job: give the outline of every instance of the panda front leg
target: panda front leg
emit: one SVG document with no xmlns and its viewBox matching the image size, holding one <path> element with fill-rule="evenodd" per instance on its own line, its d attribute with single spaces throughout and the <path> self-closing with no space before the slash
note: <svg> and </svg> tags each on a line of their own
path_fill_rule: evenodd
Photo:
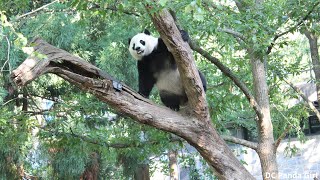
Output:
<svg viewBox="0 0 320 180">
<path fill-rule="evenodd" d="M 190 38 L 188 32 L 184 30 L 180 30 L 180 31 L 182 38 L 185 42 L 189 42 Z"/>
<path fill-rule="evenodd" d="M 146 64 L 143 62 L 139 61 L 137 65 L 138 69 L 139 81 L 139 91 L 138 93 L 146 97 L 147 98 L 149 98 L 150 93 L 155 83 L 155 80 L 152 74 L 149 70 L 147 64 Z"/>
<path fill-rule="evenodd" d="M 169 93 L 166 91 L 161 91 L 159 92 L 162 103 L 167 107 L 168 107 L 173 110 L 175 111 L 179 111 L 179 108 L 181 100 L 181 96 L 170 93 Z"/>
</svg>

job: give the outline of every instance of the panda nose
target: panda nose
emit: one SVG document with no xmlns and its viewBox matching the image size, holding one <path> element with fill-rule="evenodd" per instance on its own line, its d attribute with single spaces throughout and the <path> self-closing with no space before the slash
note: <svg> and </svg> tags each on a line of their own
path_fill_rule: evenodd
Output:
<svg viewBox="0 0 320 180">
<path fill-rule="evenodd" d="M 140 50 L 140 47 L 138 47 L 134 50 Z"/>
</svg>

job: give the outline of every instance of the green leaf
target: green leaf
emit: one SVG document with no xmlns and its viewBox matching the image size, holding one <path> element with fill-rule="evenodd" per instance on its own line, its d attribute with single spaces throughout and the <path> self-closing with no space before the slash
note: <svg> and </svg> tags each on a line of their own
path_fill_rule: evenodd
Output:
<svg viewBox="0 0 320 180">
<path fill-rule="evenodd" d="M 168 0 L 159 0 L 159 4 L 163 7 L 167 4 Z"/>
</svg>

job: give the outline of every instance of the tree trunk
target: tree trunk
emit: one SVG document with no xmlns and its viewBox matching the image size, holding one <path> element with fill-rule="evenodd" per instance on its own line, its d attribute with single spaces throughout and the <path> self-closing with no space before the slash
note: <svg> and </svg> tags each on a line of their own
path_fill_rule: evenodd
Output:
<svg viewBox="0 0 320 180">
<path fill-rule="evenodd" d="M 169 162 L 169 168 L 170 176 L 170 180 L 179 180 L 179 170 L 177 158 L 178 154 L 177 150 L 171 150 L 168 152 Z"/>
<path fill-rule="evenodd" d="M 149 169 L 149 165 L 147 164 L 139 164 L 134 173 L 134 180 L 150 180 Z"/>
<path fill-rule="evenodd" d="M 315 34 L 307 30 L 305 32 L 305 36 L 308 38 L 309 42 L 310 49 L 312 62 L 313 66 L 313 70 L 315 75 L 316 86 L 317 96 L 318 104 L 320 101 L 320 66 L 319 55 L 318 46 L 317 42 L 318 38 Z"/>
<path fill-rule="evenodd" d="M 91 159 L 89 163 L 86 166 L 84 173 L 81 175 L 80 180 L 97 180 L 99 175 L 99 154 L 95 152 L 94 151 L 91 155 Z"/>
<path fill-rule="evenodd" d="M 263 117 L 257 119 L 257 123 L 259 139 L 259 143 L 258 147 L 257 152 L 260 158 L 262 170 L 263 179 L 279 179 L 278 174 L 278 170 L 276 158 L 276 149 L 274 143 L 273 131 L 273 127 L 271 119 L 270 110 L 268 90 L 264 64 L 262 59 L 258 55 L 254 55 L 254 53 L 251 53 L 251 60 L 254 90 L 255 94 L 255 98 L 260 107 L 262 111 Z"/>
</svg>

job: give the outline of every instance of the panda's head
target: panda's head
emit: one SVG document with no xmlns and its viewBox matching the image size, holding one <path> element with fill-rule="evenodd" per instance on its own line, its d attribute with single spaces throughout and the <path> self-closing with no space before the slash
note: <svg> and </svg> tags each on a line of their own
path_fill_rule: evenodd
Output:
<svg viewBox="0 0 320 180">
<path fill-rule="evenodd" d="M 148 30 L 144 30 L 144 31 L 145 32 L 136 34 L 135 36 L 130 39 L 129 40 L 129 49 L 130 53 L 136 60 L 140 60 L 145 56 L 147 56 L 152 53 L 153 50 L 157 47 L 158 43 L 158 38 L 156 38 L 150 35 L 150 33 Z"/>
</svg>

